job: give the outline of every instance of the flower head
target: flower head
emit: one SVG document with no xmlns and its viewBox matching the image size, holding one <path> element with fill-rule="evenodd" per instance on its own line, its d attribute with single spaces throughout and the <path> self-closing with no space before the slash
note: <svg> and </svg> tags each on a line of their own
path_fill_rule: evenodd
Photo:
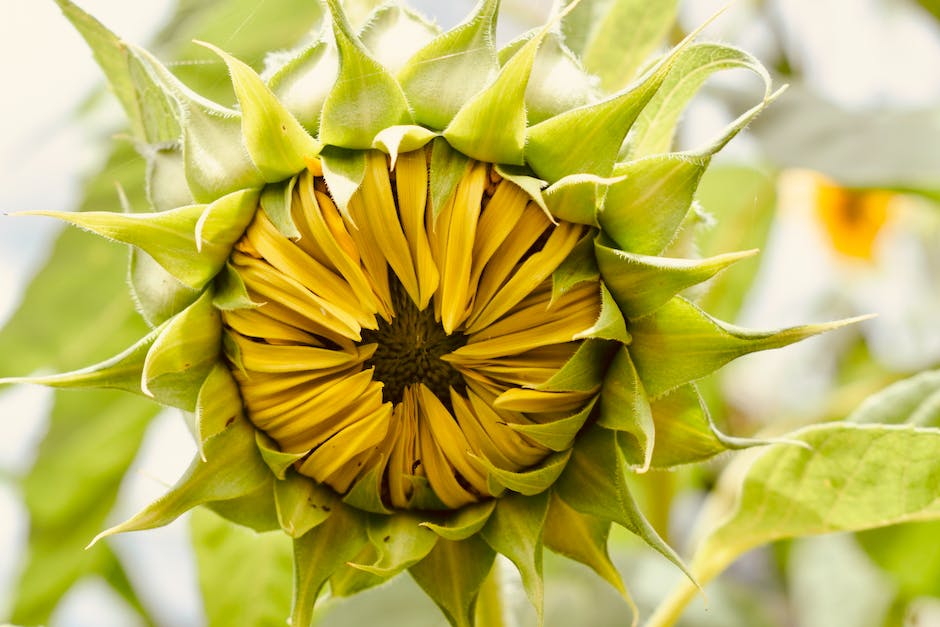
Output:
<svg viewBox="0 0 940 627">
<path fill-rule="evenodd" d="M 349 594 L 408 569 L 455 625 L 468 625 L 477 594 L 497 552 L 516 564 L 532 604 L 541 612 L 543 545 L 585 563 L 627 595 L 605 552 L 608 528 L 618 522 L 678 564 L 680 560 L 648 524 L 627 489 L 626 473 L 693 462 L 750 443 L 722 435 L 711 423 L 693 383 L 741 354 L 785 345 L 842 323 L 756 333 L 709 317 L 680 293 L 751 253 L 732 253 L 708 259 L 671 258 L 670 246 L 691 212 L 696 185 L 713 155 L 773 99 L 766 73 L 747 53 L 723 45 L 682 42 L 627 85 L 604 96 L 564 41 L 583 21 L 571 19 L 576 2 L 501 51 L 493 43 L 498 1 L 483 0 L 465 22 L 444 34 L 403 5 L 382 5 L 357 32 L 337 0 L 328 0 L 327 27 L 314 43 L 278 60 L 262 75 L 208 43 L 229 68 L 238 107 L 216 104 L 194 93 L 148 52 L 123 42 L 66 0 L 58 1 L 98 54 L 149 157 L 150 213 L 50 213 L 58 218 L 134 247 L 131 276 L 138 305 L 154 330 L 116 358 L 78 372 L 28 380 L 55 386 L 106 386 L 142 393 L 189 414 L 200 451 L 189 471 L 165 497 L 103 535 L 164 525 L 195 505 L 207 504 L 235 521 L 262 530 L 281 528 L 295 539 L 296 583 L 293 625 L 309 624 L 314 601 L 327 580 L 333 594 Z M 767 81 L 765 97 L 701 151 L 669 152 L 676 123 L 683 106 L 715 67 L 749 67 Z"/>
</svg>

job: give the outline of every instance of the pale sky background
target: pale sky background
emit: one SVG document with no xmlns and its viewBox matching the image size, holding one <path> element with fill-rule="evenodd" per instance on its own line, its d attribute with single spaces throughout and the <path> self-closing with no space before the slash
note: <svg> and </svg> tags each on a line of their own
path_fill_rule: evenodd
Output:
<svg viewBox="0 0 940 627">
<path fill-rule="evenodd" d="M 101 75 L 84 43 L 51 0 L 0 0 L 0 74 L 3 84 L 0 108 L 0 211 L 72 208 L 84 174 L 97 168 L 108 147 L 90 141 L 121 118 L 112 98 L 91 127 L 76 125 L 71 112 L 101 83 Z M 787 37 L 800 44 L 805 54 L 800 60 L 810 81 L 826 96 L 846 106 L 860 108 L 886 104 L 902 108 L 940 103 L 940 43 L 936 22 L 921 20 L 908 3 L 891 0 L 789 0 L 776 2 Z M 186 527 L 178 524 L 163 530 L 123 536 L 114 541 L 120 556 L 146 566 L 134 569 L 151 579 L 139 582 L 146 602 L 166 625 L 177 627 L 198 627 L 202 624 L 200 603 L 195 594 L 195 574 L 185 549 Z M 115 519 L 126 517 L 163 492 L 162 483 L 172 484 L 188 463 L 194 447 L 179 417 L 166 412 L 155 422 L 123 490 Z M 21 291 L 46 254 L 57 227 L 49 219 L 0 217 L 0 325 L 16 307 Z M 36 442 L 41 438 L 49 393 L 41 389 L 21 387 L 0 391 L 0 473 L 23 473 L 31 463 Z M 145 43 L 173 10 L 171 0 L 81 0 L 80 5 L 130 41 Z M 134 621 L 103 583 L 91 580 L 72 592 L 56 615 L 50 627 L 133 627 Z M 26 533 L 26 518 L 15 491 L 0 479 L 0 618 L 4 617 Z M 741 0 L 715 27 L 712 33 L 760 54 L 771 36 L 766 24 L 754 21 L 747 0 Z M 684 22 L 691 28 L 709 16 L 724 0 L 693 0 L 683 15 Z M 794 294 L 805 287 L 780 267 L 771 281 Z M 695 112 L 708 126 L 727 113 L 704 104 Z M 821 272 L 809 272 L 819 281 Z"/>
</svg>

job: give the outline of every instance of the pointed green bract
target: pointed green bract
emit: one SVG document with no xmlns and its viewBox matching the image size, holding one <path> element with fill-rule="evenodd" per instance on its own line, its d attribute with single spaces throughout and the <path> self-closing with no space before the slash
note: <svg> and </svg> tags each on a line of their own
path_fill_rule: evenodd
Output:
<svg viewBox="0 0 940 627">
<path fill-rule="evenodd" d="M 622 143 L 633 123 L 659 88 L 668 73 L 671 64 L 667 60 L 631 88 L 595 104 L 590 104 L 566 111 L 527 129 L 526 140 L 526 161 L 538 175 L 553 183 L 573 172 L 607 176 L 611 173 Z"/>
<path fill-rule="evenodd" d="M 626 461 L 637 467 L 637 472 L 644 472 L 649 469 L 657 436 L 649 401 L 626 347 L 621 347 L 614 356 L 603 385 L 600 396 L 600 417 L 597 422 L 598 426 L 629 435 L 632 441 Z"/>
<path fill-rule="evenodd" d="M 103 71 L 129 119 L 136 136 L 144 136 L 144 127 L 133 82 L 129 71 L 127 50 L 121 40 L 98 21 L 68 0 L 55 0 L 63 13 L 83 37 L 91 49 L 98 64 Z"/>
<path fill-rule="evenodd" d="M 644 540 L 647 544 L 679 567 L 684 572 L 688 572 L 682 561 L 671 547 L 667 545 L 652 527 L 639 509 L 626 483 L 626 464 L 616 440 L 616 432 L 599 427 L 594 427 L 581 434 L 565 472 L 558 481 L 555 491 L 562 500 L 579 512 L 615 522 Z M 604 477 L 610 480 L 599 481 L 597 477 Z"/>
<path fill-rule="evenodd" d="M 125 214 L 109 212 L 23 212 L 28 214 L 54 217 L 105 237 L 136 246 L 146 252 L 172 275 L 188 286 L 197 289 L 202 287 L 223 267 L 233 245 L 241 235 L 254 213 L 257 201 L 257 191 L 246 190 L 224 196 L 209 206 L 195 205 L 164 212 L 147 214 Z M 201 226 L 201 250 L 197 249 L 197 226 Z"/>
<path fill-rule="evenodd" d="M 545 492 L 536 496 L 526 497 L 519 495 L 509 495 L 499 499 L 493 515 L 480 534 L 493 550 L 508 557 L 520 572 L 526 593 L 537 614 L 539 623 L 542 624 L 544 603 L 544 586 L 542 572 L 542 531 L 549 505 L 549 494 Z"/>
<path fill-rule="evenodd" d="M 274 493 L 279 524 L 286 534 L 293 538 L 300 538 L 309 531 L 329 518 L 333 508 L 337 506 L 338 499 L 335 493 L 327 487 L 319 485 L 309 478 L 289 471 L 283 479 L 274 482 Z"/>
<path fill-rule="evenodd" d="M 496 503 L 494 499 L 466 506 L 449 515 L 447 519 L 437 522 L 426 521 L 420 524 L 429 529 L 442 538 L 453 541 L 463 540 L 472 536 L 482 529 L 491 515 Z"/>
<path fill-rule="evenodd" d="M 281 103 L 251 67 L 212 45 L 199 42 L 221 57 L 228 67 L 241 113 L 241 130 L 245 146 L 253 162 L 268 183 L 285 179 L 305 167 L 304 158 L 314 156 L 319 153 L 321 147 L 316 141 Z"/>
<path fill-rule="evenodd" d="M 378 516 L 370 518 L 367 527 L 367 533 L 369 540 L 375 548 L 377 557 L 373 564 L 351 564 L 351 566 L 383 578 L 391 577 L 422 560 L 434 547 L 438 540 L 438 536 L 430 530 L 420 526 L 423 517 L 416 514 L 401 512 L 394 516 Z"/>
<path fill-rule="evenodd" d="M 152 74 L 156 84 L 177 101 L 180 109 L 180 123 L 183 130 L 183 154 L 186 180 L 194 198 L 200 202 L 209 202 L 221 196 L 242 189 L 260 187 L 264 182 L 264 178 L 252 161 L 243 141 L 241 116 L 239 112 L 223 107 L 200 96 L 188 88 L 148 52 L 132 46 L 131 51 Z"/>
<path fill-rule="evenodd" d="M 550 378 L 541 384 L 534 386 L 534 389 L 546 391 L 578 391 L 587 392 L 593 390 L 602 382 L 616 343 L 595 338 L 589 338 L 580 344 L 574 355 Z"/>
<path fill-rule="evenodd" d="M 638 254 L 653 255 L 659 254 L 674 238 L 691 205 L 699 181 L 709 163 L 709 159 L 696 159 L 684 154 L 671 154 L 651 157 L 616 166 L 614 173 L 624 178 L 610 186 L 597 219 L 604 233 L 618 244 L 623 250 Z"/>
<path fill-rule="evenodd" d="M 567 111 L 589 104 L 600 96 L 596 78 L 584 70 L 579 60 L 565 44 L 560 34 L 552 30 L 546 35 L 539 49 L 526 90 L 525 99 L 528 123 L 532 126 Z M 538 31 L 532 31 L 515 42 L 500 50 L 500 61 L 508 60 L 528 38 L 535 35 Z"/>
<path fill-rule="evenodd" d="M 751 70 L 763 80 L 765 89 L 764 101 L 770 96 L 771 79 L 759 61 L 746 52 L 727 45 L 711 43 L 699 43 L 688 46 L 679 56 L 658 92 L 637 120 L 634 132 L 622 155 L 632 160 L 660 153 L 668 152 L 671 148 L 679 118 L 689 102 L 703 84 L 714 72 L 725 69 L 740 68 Z"/>
<path fill-rule="evenodd" d="M 552 274 L 552 303 L 556 302 L 560 297 L 567 293 L 574 287 L 584 282 L 595 280 L 599 277 L 599 270 L 596 262 L 592 237 L 588 234 L 581 240 Z"/>
<path fill-rule="evenodd" d="M 182 206 L 196 204 L 187 184 L 182 148 L 178 142 L 166 144 L 138 146 L 138 150 L 147 161 L 146 182 L 146 190 L 148 199 L 153 210 L 157 212 L 166 211 Z"/>
<path fill-rule="evenodd" d="M 361 513 L 338 502 L 327 519 L 307 533 L 294 541 L 294 592 L 290 624 L 299 627 L 306 627 L 312 624 L 314 606 L 324 584 L 334 571 L 355 557 L 367 540 Z"/>
<path fill-rule="evenodd" d="M 150 326 L 156 327 L 184 309 L 198 298 L 199 291 L 184 285 L 159 264 L 147 253 L 137 248 L 132 248 L 130 252 L 130 262 L 128 272 L 132 295 L 137 309 Z"/>
<path fill-rule="evenodd" d="M 299 239 L 301 235 L 293 221 L 291 214 L 292 195 L 297 180 L 296 176 L 280 182 L 265 186 L 260 197 L 260 205 L 266 216 L 282 235 L 293 240 Z"/>
<path fill-rule="evenodd" d="M 573 339 L 585 339 L 589 338 L 611 340 L 625 344 L 629 344 L 631 339 L 626 327 L 626 322 L 620 308 L 604 283 L 600 283 L 601 303 L 600 315 L 592 327 L 575 335 Z"/>
<path fill-rule="evenodd" d="M 326 97 L 320 122 L 320 141 L 326 144 L 351 149 L 368 149 L 379 132 L 391 126 L 412 123 L 408 102 L 401 88 L 389 72 L 370 56 L 354 34 L 338 0 L 327 0 L 333 19 L 333 24 L 339 56 L 339 72 L 335 85 Z"/>
<path fill-rule="evenodd" d="M 520 50 L 502 67 L 494 80 L 462 105 L 442 134 L 452 146 L 464 154 L 481 161 L 514 165 L 525 165 L 524 153 L 526 138 L 525 92 L 538 48 L 546 31 L 544 30 L 524 44 Z"/>
<path fill-rule="evenodd" d="M 239 309 L 255 308 L 262 304 L 252 300 L 241 277 L 230 263 L 226 263 L 216 276 L 213 283 L 214 292 L 213 305 L 218 309 L 224 311 Z"/>
<path fill-rule="evenodd" d="M 373 142 L 373 147 L 383 151 L 391 157 L 390 169 L 394 170 L 398 155 L 420 149 L 437 136 L 434 132 L 420 126 L 406 125 L 390 127 L 377 134 Z"/>
<path fill-rule="evenodd" d="M 320 155 L 325 179 L 331 197 L 336 204 L 338 209 L 346 219 L 355 224 L 350 215 L 348 209 L 349 201 L 359 188 L 365 176 L 366 165 L 365 154 L 361 152 L 348 150 L 331 146 L 326 146 Z"/>
<path fill-rule="evenodd" d="M 398 79 L 413 108 L 417 122 L 434 130 L 442 130 L 450 124 L 457 112 L 489 82 L 498 71 L 495 44 L 495 29 L 499 0 L 481 0 L 468 20 L 434 39 L 412 57 L 398 73 Z"/>
<path fill-rule="evenodd" d="M 270 78 L 269 87 L 283 105 L 310 134 L 318 133 L 323 105 L 334 84 L 338 71 L 338 54 L 335 48 L 325 41 L 318 41 L 301 51 L 283 66 Z"/>
<path fill-rule="evenodd" d="M 480 587 L 491 567 L 495 556 L 493 551 L 483 540 L 476 536 L 472 536 L 467 539 L 457 542 L 441 539 L 425 559 L 410 568 L 411 575 L 419 585 L 442 610 L 453 627 L 473 627 L 473 612 Z"/>
<path fill-rule="evenodd" d="M 435 221 L 453 195 L 458 183 L 463 177 L 471 164 L 471 160 L 461 153 L 453 149 L 443 137 L 438 137 L 433 140 L 431 152 L 431 161 L 429 175 L 429 200 L 432 206 L 432 216 Z"/>
<path fill-rule="evenodd" d="M 237 420 L 223 432 L 209 439 L 204 446 L 206 461 L 196 458 L 183 476 L 169 492 L 127 521 L 102 532 L 93 540 L 92 544 L 105 537 L 119 533 L 156 528 L 168 524 L 190 509 L 204 503 L 229 500 L 250 493 L 263 483 L 270 481 L 270 473 L 262 461 L 255 445 L 253 427 L 245 421 Z"/>
<path fill-rule="evenodd" d="M 591 226 L 598 226 L 597 216 L 604 189 L 620 181 L 623 177 L 601 177 L 590 174 L 574 174 L 563 177 L 548 187 L 544 193 L 544 199 L 551 215 L 560 220 Z"/>
<path fill-rule="evenodd" d="M 197 444 L 201 452 L 204 444 L 209 438 L 222 432 L 236 420 L 244 418 L 242 403 L 237 385 L 227 367 L 223 364 L 217 362 L 205 379 L 198 393 L 195 410 Z"/>
<path fill-rule="evenodd" d="M 593 516 L 579 512 L 567 504 L 553 492 L 551 496 L 543 533 L 543 544 L 552 551 L 586 565 L 613 586 L 629 604 L 633 615 L 633 625 L 636 625 L 638 614 L 635 604 L 629 595 L 617 569 L 610 559 L 607 548 L 608 537 L 611 524 L 610 520 Z"/>
<path fill-rule="evenodd" d="M 211 290 L 205 292 L 197 301 L 165 325 L 147 354 L 141 375 L 141 389 L 162 404 L 181 408 L 187 411 L 195 411 L 200 388 L 221 354 L 221 323 L 218 311 L 212 305 Z"/>
<path fill-rule="evenodd" d="M 654 399 L 681 385 L 692 382 L 709 374 L 734 359 L 752 352 L 782 347 L 812 336 L 860 321 L 866 318 L 857 318 L 827 323 L 800 326 L 771 331 L 757 331 L 745 329 L 714 319 L 685 299 L 676 297 L 646 317 L 633 321 L 630 328 L 633 337 L 630 352 L 648 394 Z"/>
<path fill-rule="evenodd" d="M 268 436 L 260 431 L 256 431 L 256 444 L 263 460 L 275 477 L 280 480 L 284 480 L 288 471 L 294 463 L 306 456 L 306 452 L 298 453 L 287 453 L 280 451 L 276 443 Z"/>
<path fill-rule="evenodd" d="M 553 485 L 564 470 L 571 455 L 571 449 L 565 451 L 552 454 L 537 466 L 521 472 L 513 472 L 496 467 L 484 457 L 477 458 L 487 468 L 490 491 L 499 494 L 504 488 L 529 496 L 541 493 Z"/>
<path fill-rule="evenodd" d="M 139 394 L 144 394 L 141 388 L 141 374 L 147 354 L 164 327 L 160 327 L 154 330 L 123 352 L 101 363 L 68 373 L 35 377 L 13 377 L 0 379 L 0 385 L 22 383 L 35 384 L 61 388 L 115 388 Z"/>
<path fill-rule="evenodd" d="M 374 11 L 359 33 L 360 40 L 373 57 L 394 75 L 401 70 L 412 56 L 426 46 L 433 39 L 440 34 L 440 30 L 432 23 L 405 5 L 386 2 Z"/>
<path fill-rule="evenodd" d="M 530 439 L 554 451 L 559 452 L 567 451 L 573 446 L 576 437 L 589 418 L 596 404 L 596 397 L 582 410 L 570 416 L 549 422 L 528 424 L 508 423 L 509 428 L 523 434 Z"/>
<path fill-rule="evenodd" d="M 685 289 L 706 281 L 735 262 L 754 255 L 757 251 L 731 253 L 701 260 L 679 259 L 634 254 L 605 246 L 595 241 L 597 265 L 605 282 L 624 315 L 630 318 L 638 318 L 650 313 Z"/>
</svg>

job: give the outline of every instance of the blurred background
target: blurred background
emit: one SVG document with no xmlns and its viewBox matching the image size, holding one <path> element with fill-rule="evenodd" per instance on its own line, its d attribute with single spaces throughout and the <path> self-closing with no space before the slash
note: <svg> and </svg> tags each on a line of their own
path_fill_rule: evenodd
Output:
<svg viewBox="0 0 940 627">
<path fill-rule="evenodd" d="M 770 327 L 873 313 L 879 316 L 854 328 L 777 351 L 743 358 L 703 383 L 716 422 L 735 435 L 778 434 L 809 423 L 842 418 L 865 397 L 899 379 L 940 365 L 940 4 L 935 0 L 738 0 L 700 36 L 738 45 L 759 57 L 789 91 L 719 155 L 701 185 L 697 248 L 702 255 L 759 247 L 763 254 L 732 268 L 696 295 L 706 311 L 745 326 Z M 199 627 L 226 613 L 227 595 L 200 593 L 221 580 L 240 595 L 249 590 L 287 608 L 291 598 L 287 537 L 262 537 L 229 527 L 207 511 L 187 516 L 164 529 L 116 537 L 88 552 L 81 549 L 99 530 L 130 515 L 165 491 L 185 469 L 195 449 L 182 420 L 138 400 L 104 392 L 55 394 L 33 386 L 0 389 L 0 619 L 59 627 Z M 139 181 L 145 163 L 122 133 L 123 118 L 85 44 L 52 2 L 2 1 L 0 65 L 5 82 L 0 107 L 0 210 L 119 208 L 115 183 L 123 184 L 131 203 L 145 203 Z M 709 589 L 708 606 L 697 600 L 681 623 L 687 627 L 871 627 L 940 625 L 940 524 L 917 523 L 868 532 L 797 540 L 750 553 Z M 0 216 L 0 327 L 0 376 L 76 368 L 116 352 L 142 333 L 124 283 L 125 251 L 67 231 L 44 219 Z M 265 50 L 303 38 L 311 2 L 300 0 L 83 0 L 80 5 L 129 41 L 150 46 L 205 95 L 231 101 L 223 67 L 189 42 L 194 38 L 209 40 L 260 68 Z M 654 524 L 682 552 L 688 552 L 702 503 L 722 499 L 727 458 L 699 466 L 638 477 L 636 487 Z M 579 564 L 546 554 L 547 625 L 629 625 L 629 609 L 608 585 Z M 445 620 L 406 576 L 325 610 L 322 625 L 400 624 L 438 626 Z M 759 80 L 739 69 L 715 74 L 684 117 L 678 148 L 698 147 L 761 96 Z M 612 538 L 612 553 L 645 616 L 679 576 L 673 567 L 623 534 Z M 499 36 L 502 44 L 545 18 L 551 1 L 504 0 Z M 683 0 L 670 41 L 674 43 L 716 13 L 722 1 Z M 412 2 L 446 29 L 462 19 L 472 2 Z M 520 587 L 509 591 L 521 626 L 535 623 Z"/>
</svg>

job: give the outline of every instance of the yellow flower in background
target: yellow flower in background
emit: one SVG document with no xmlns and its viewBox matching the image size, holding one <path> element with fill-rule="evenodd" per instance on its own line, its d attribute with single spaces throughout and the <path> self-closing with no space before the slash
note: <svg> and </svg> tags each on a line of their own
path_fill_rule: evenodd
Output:
<svg viewBox="0 0 940 627">
<path fill-rule="evenodd" d="M 712 425 L 694 382 L 742 354 L 786 345 L 843 323 L 754 332 L 714 319 L 681 294 L 752 252 L 697 259 L 676 258 L 672 245 L 692 213 L 696 187 L 711 158 L 776 96 L 761 64 L 740 49 L 687 39 L 651 63 L 603 67 L 604 55 L 581 59 L 565 42 L 611 34 L 591 29 L 589 3 L 563 3 L 546 25 L 497 50 L 494 43 L 498 1 L 483 0 L 463 23 L 444 33 L 406 6 L 382 5 L 357 30 L 338 0 L 329 0 L 321 35 L 307 47 L 273 57 L 263 74 L 207 43 L 228 67 L 238 105 L 217 104 L 195 93 L 149 53 L 123 41 L 67 0 L 58 3 L 95 51 L 148 159 L 149 212 L 44 213 L 133 247 L 130 275 L 134 296 L 152 331 L 117 357 L 78 372 L 23 380 L 61 387 L 115 387 L 148 396 L 186 414 L 200 451 L 189 470 L 165 496 L 106 534 L 159 527 L 199 504 L 259 531 L 282 529 L 295 541 L 294 626 L 308 625 L 323 586 L 339 597 L 376 585 L 407 569 L 454 625 L 471 625 L 479 592 L 498 552 L 518 567 L 527 594 L 541 618 L 543 546 L 587 564 L 628 597 L 605 548 L 612 521 L 634 533 L 681 567 L 681 561 L 648 524 L 627 488 L 627 474 L 693 462 L 754 443 L 727 437 Z M 725 67 L 745 67 L 765 79 L 764 97 L 701 150 L 671 152 L 678 116 L 711 72 Z M 601 75 L 605 95 L 584 66 Z"/>
</svg>

